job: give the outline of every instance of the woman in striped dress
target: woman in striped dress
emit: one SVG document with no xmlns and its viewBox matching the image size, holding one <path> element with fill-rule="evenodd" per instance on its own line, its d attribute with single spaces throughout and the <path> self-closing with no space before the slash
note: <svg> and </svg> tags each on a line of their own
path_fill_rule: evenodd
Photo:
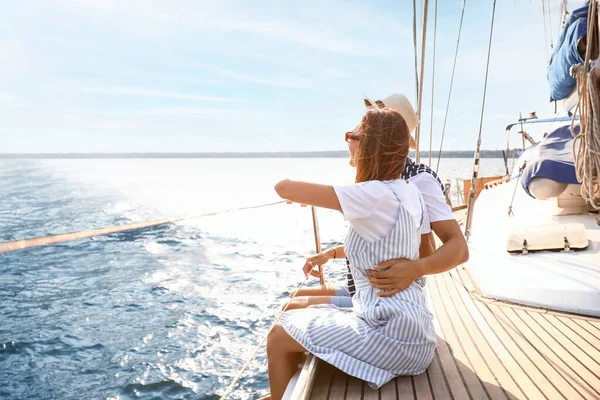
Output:
<svg viewBox="0 0 600 400">
<path fill-rule="evenodd" d="M 418 258 L 421 228 L 426 213 L 420 193 L 416 186 L 400 178 L 409 147 L 409 134 L 406 122 L 397 111 L 388 108 L 367 110 L 356 130 L 347 134 L 352 165 L 356 167 L 356 185 L 333 186 L 286 180 L 278 183 L 274 188 L 281 197 L 292 201 L 341 211 L 350 226 L 344 246 L 336 248 L 336 257 L 349 257 L 356 286 L 352 312 L 330 305 L 315 306 L 286 312 L 268 336 L 267 345 L 269 379 L 272 398 L 281 398 L 302 354 L 307 351 L 347 373 L 368 382 L 371 387 L 378 388 L 398 375 L 415 375 L 424 372 L 432 359 L 436 342 L 436 337 L 431 314 L 427 308 L 423 290 L 425 282 L 421 277 L 406 289 L 390 297 L 380 297 L 368 281 L 368 273 L 373 266 L 389 259 L 402 258 L 413 260 Z"/>
</svg>

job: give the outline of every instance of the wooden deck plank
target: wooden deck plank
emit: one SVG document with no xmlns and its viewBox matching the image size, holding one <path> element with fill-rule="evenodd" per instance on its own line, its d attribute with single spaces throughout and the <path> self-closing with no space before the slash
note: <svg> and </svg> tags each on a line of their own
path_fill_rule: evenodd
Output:
<svg viewBox="0 0 600 400">
<path fill-rule="evenodd" d="M 551 359 L 554 365 L 562 370 L 565 377 L 570 378 L 569 381 L 584 397 L 589 398 L 595 396 L 600 396 L 600 379 L 596 376 L 580 362 L 559 342 L 545 331 L 526 311 L 520 310 L 513 310 L 521 320 L 525 326 L 529 328 L 535 335 L 531 340 L 536 340 L 543 346 L 547 347 L 546 352 Z"/>
<path fill-rule="evenodd" d="M 600 330 L 595 328 L 591 323 L 591 322 L 587 320 L 577 319 L 572 320 L 579 325 L 583 329 L 593 336 L 596 340 L 600 341 Z"/>
<path fill-rule="evenodd" d="M 490 364 L 494 365 L 494 371 L 497 379 L 507 393 L 508 397 L 525 398 L 539 398 L 543 397 L 542 393 L 531 381 L 525 372 L 503 343 L 501 339 L 490 326 L 481 311 L 474 303 L 476 300 L 465 290 L 455 286 L 459 295 L 463 301 L 463 305 L 473 319 L 473 323 L 487 342 L 492 354 L 488 353 L 485 346 L 481 343 L 481 349 L 486 353 L 486 357 L 490 357 Z"/>
<path fill-rule="evenodd" d="M 318 366 L 316 372 L 317 376 L 316 376 L 311 395 L 311 400 L 327 400 L 332 380 L 333 375 L 335 368 L 329 364 L 319 360 Z"/>
<path fill-rule="evenodd" d="M 395 379 L 397 395 L 397 399 L 402 400 L 414 400 L 414 390 L 412 377 L 400 377 Z"/>
<path fill-rule="evenodd" d="M 591 335 L 572 320 L 567 318 L 552 315 L 548 317 L 548 320 L 560 329 L 564 329 L 566 333 L 588 354 L 594 359 L 600 360 L 600 341 L 597 340 Z"/>
<path fill-rule="evenodd" d="M 502 311 L 505 317 L 510 320 L 514 327 L 518 329 L 520 335 L 524 338 L 526 343 L 525 348 L 529 356 L 543 372 L 548 378 L 552 380 L 553 385 L 568 399 L 573 399 L 578 398 L 582 399 L 586 398 L 583 392 L 573 382 L 573 376 L 572 372 L 564 362 L 554 353 L 550 347 L 539 338 L 531 327 L 524 323 L 522 319 L 518 315 L 517 311 L 523 311 L 503 307 Z"/>
<path fill-rule="evenodd" d="M 529 313 L 529 316 L 534 320 L 550 335 L 568 351 L 580 363 L 600 380 L 600 360 L 592 358 L 587 351 L 586 351 L 576 344 L 581 340 L 572 336 L 574 335 L 569 336 L 565 329 L 560 330 L 547 319 L 535 313 Z"/>
<path fill-rule="evenodd" d="M 430 301 L 435 317 L 433 321 L 435 329 L 437 333 L 437 348 L 436 350 L 439 355 L 440 366 L 445 377 L 450 391 L 453 397 L 457 399 L 469 398 L 469 394 L 460 373 L 451 348 L 446 339 L 445 334 L 440 325 L 439 315 L 444 309 L 438 310 L 437 298 L 434 304 L 433 294 L 434 290 L 434 277 L 428 278 L 429 295 Z"/>
<path fill-rule="evenodd" d="M 478 293 L 479 291 L 466 269 L 462 264 L 461 266 L 456 267 L 456 274 L 459 278 L 462 285 L 468 293 Z M 447 272 L 451 274 L 451 271 Z"/>
<path fill-rule="evenodd" d="M 502 327 L 512 339 L 519 348 L 522 353 L 532 364 L 532 369 L 528 372 L 532 373 L 539 372 L 548 383 L 548 385 L 541 386 L 541 381 L 537 381 L 547 395 L 551 398 L 580 399 L 584 398 L 573 389 L 567 381 L 554 369 L 552 365 L 527 338 L 524 332 L 526 327 L 520 326 L 513 315 L 514 313 L 510 308 L 491 305 L 489 306 Z"/>
<path fill-rule="evenodd" d="M 473 303 L 474 299 L 467 291 L 467 289 L 461 286 L 456 273 L 447 274 L 445 281 L 450 298 L 455 302 L 454 306 L 458 314 L 463 321 L 473 344 L 472 347 L 479 352 L 492 376 L 480 375 L 489 395 L 494 398 L 526 397 L 510 370 L 517 374 L 524 374 L 521 369 L 491 329 Z M 540 395 L 539 391 L 529 395 Z"/>
<path fill-rule="evenodd" d="M 532 386 L 536 388 L 540 395 L 531 396 L 531 398 L 562 398 L 559 392 L 551 386 L 550 382 L 536 367 L 523 351 L 520 345 L 522 340 L 515 340 L 502 325 L 503 321 L 498 320 L 489 305 L 482 302 L 477 301 L 473 303 L 476 306 L 490 328 L 498 338 L 502 344 L 515 360 L 523 372 L 523 375 L 512 374 L 515 379 L 520 378 L 519 385 L 522 390 L 526 393 L 535 392 Z"/>
<path fill-rule="evenodd" d="M 347 393 L 345 399 L 350 400 L 362 400 L 362 393 L 363 381 L 358 379 L 354 377 L 349 377 L 347 388 Z"/>
<path fill-rule="evenodd" d="M 331 389 L 329 393 L 328 400 L 344 400 L 346 395 L 346 390 L 349 377 L 348 375 L 341 371 L 336 369 L 334 372 L 332 379 Z"/>
<path fill-rule="evenodd" d="M 372 389 L 368 384 L 364 384 L 366 385 L 363 385 L 363 399 L 366 400 L 379 400 L 379 391 L 377 390 Z"/>
<path fill-rule="evenodd" d="M 445 298 L 447 303 L 451 303 L 455 314 L 454 325 L 461 340 L 466 353 L 471 361 L 475 373 L 481 381 L 488 396 L 493 399 L 506 399 L 508 398 L 504 391 L 499 385 L 499 383 L 491 366 L 498 362 L 485 339 L 481 334 L 473 321 L 473 317 L 469 313 L 460 297 L 458 290 L 465 290 L 457 288 L 457 282 L 452 279 L 456 276 L 449 274 L 444 274 L 441 280 L 439 289 L 441 296 Z"/>
<path fill-rule="evenodd" d="M 449 299 L 441 298 L 442 290 L 444 284 L 442 276 L 438 275 L 428 280 L 428 283 L 432 286 L 431 291 L 435 314 L 439 322 L 440 327 L 451 349 L 454 360 L 461 375 L 461 379 L 466 387 L 470 397 L 477 399 L 487 399 L 488 397 L 479 378 L 473 372 L 473 368 L 469 359 L 466 354 L 451 317 L 455 315 L 456 310 L 453 309 Z"/>
<path fill-rule="evenodd" d="M 433 398 L 431 391 L 428 377 L 426 373 L 424 373 L 419 375 L 413 376 L 414 387 L 415 393 L 415 398 L 419 400 L 432 400 Z"/>
<path fill-rule="evenodd" d="M 436 348 L 433 360 L 427 371 L 428 376 L 432 390 L 434 398 L 437 399 L 444 399 L 452 397 L 450 391 L 440 363 L 440 357 L 438 352 Z"/>
<path fill-rule="evenodd" d="M 600 331 L 600 318 L 589 318 L 591 319 L 587 319 L 587 322 Z"/>
<path fill-rule="evenodd" d="M 392 400 L 397 398 L 396 387 L 396 381 L 397 380 L 393 379 L 382 387 L 380 390 L 380 396 L 382 400 L 386 400 L 388 399 Z"/>
</svg>

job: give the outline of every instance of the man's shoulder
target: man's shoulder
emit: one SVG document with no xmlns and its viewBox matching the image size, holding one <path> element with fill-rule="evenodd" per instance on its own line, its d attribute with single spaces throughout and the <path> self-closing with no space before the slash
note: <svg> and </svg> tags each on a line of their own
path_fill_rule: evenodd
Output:
<svg viewBox="0 0 600 400">
<path fill-rule="evenodd" d="M 441 184 L 439 179 L 435 177 L 431 174 L 426 172 L 422 172 L 408 178 L 409 182 L 413 183 L 423 192 L 429 192 L 433 191 L 438 192 L 443 195 Z"/>
<path fill-rule="evenodd" d="M 405 167 L 402 173 L 402 178 L 407 179 L 417 184 L 430 185 L 437 185 L 442 193 L 444 192 L 444 187 L 441 181 L 436 173 L 430 167 L 425 164 L 421 163 L 418 164 L 414 162 L 409 158 L 407 158 L 405 163 Z"/>
<path fill-rule="evenodd" d="M 415 185 L 418 188 L 422 195 L 429 214 L 430 223 L 452 219 L 454 218 L 450 206 L 446 203 L 446 199 L 439 180 L 429 173 L 423 172 L 409 178 L 409 181 Z"/>
</svg>

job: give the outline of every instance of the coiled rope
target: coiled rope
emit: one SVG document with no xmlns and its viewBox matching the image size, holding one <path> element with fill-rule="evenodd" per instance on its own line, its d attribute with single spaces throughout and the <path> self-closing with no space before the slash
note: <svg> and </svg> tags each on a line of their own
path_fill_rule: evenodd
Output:
<svg viewBox="0 0 600 400">
<path fill-rule="evenodd" d="M 571 132 L 574 137 L 573 149 L 577 178 L 581 185 L 581 195 L 595 210 L 600 210 L 600 100 L 598 86 L 600 82 L 600 76 L 595 68 L 590 68 L 591 48 L 598 45 L 596 38 L 596 15 L 596 0 L 591 0 L 589 5 L 588 18 L 587 43 L 584 65 L 574 68 L 574 73 L 577 77 L 578 97 L 578 103 L 571 124 Z M 577 136 L 574 131 L 575 121 L 575 115 L 578 111 L 580 115 L 580 132 Z"/>
<path fill-rule="evenodd" d="M 129 224 L 68 233 L 33 238 L 6 242 L 0 243 L 0 254 L 24 249 L 49 245 L 99 236 L 129 231 L 168 224 L 173 224 L 184 220 L 188 220 L 225 213 L 236 211 L 266 207 L 275 205 L 287 202 L 283 200 L 276 202 L 236 208 L 201 214 L 193 216 L 185 216 L 174 218 L 169 218 Z"/>
<path fill-rule="evenodd" d="M 575 135 L 573 148 L 577 179 L 582 184 L 581 189 L 581 196 L 595 209 L 600 210 L 600 102 L 597 84 L 599 79 L 596 69 L 592 69 L 587 74 L 580 71 L 580 76 L 585 78 L 577 80 L 581 83 L 580 114 L 581 112 L 580 129 L 580 135 Z M 571 123 L 571 132 L 574 133 L 574 122 Z"/>
</svg>

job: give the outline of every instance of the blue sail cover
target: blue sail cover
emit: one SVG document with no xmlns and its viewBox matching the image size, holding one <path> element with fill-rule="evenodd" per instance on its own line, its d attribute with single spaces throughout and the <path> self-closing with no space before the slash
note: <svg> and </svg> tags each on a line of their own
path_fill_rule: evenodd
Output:
<svg viewBox="0 0 600 400">
<path fill-rule="evenodd" d="M 573 157 L 573 137 L 570 131 L 570 125 L 566 125 L 555 130 L 535 145 L 527 149 L 522 156 L 527 162 L 521 178 L 521 184 L 526 193 L 533 197 L 527 188 L 534 177 L 540 177 L 550 179 L 557 182 L 571 184 L 578 184 Z M 580 128 L 578 124 L 574 129 L 577 135 Z"/>
<path fill-rule="evenodd" d="M 550 88 L 551 101 L 560 100 L 566 98 L 576 85 L 576 79 L 570 75 L 570 68 L 577 64 L 583 64 L 584 61 L 579 54 L 577 48 L 577 42 L 587 33 L 587 17 L 589 1 L 584 6 L 572 12 L 567 20 L 556 46 L 549 64 L 547 72 L 547 76 Z"/>
</svg>

